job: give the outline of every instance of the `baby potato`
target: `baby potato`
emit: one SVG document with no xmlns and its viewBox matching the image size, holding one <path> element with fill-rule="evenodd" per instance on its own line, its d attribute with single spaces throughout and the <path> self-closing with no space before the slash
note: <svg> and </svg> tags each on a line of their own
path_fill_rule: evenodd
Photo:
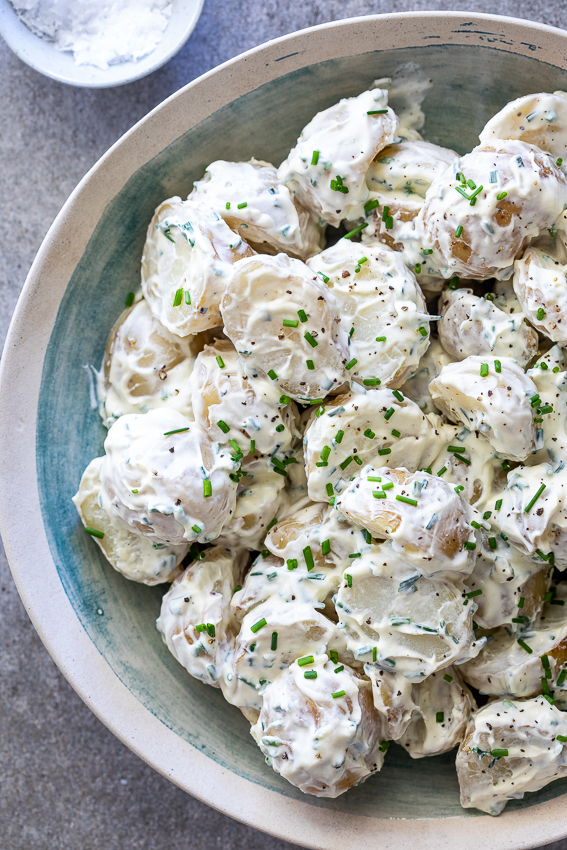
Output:
<svg viewBox="0 0 567 850">
<path fill-rule="evenodd" d="M 128 526 L 115 517 L 100 482 L 100 469 L 104 458 L 95 458 L 87 467 L 82 476 L 78 491 L 72 499 L 85 527 L 98 533 L 92 536 L 113 568 L 122 574 L 125 578 L 151 586 L 162 583 L 172 581 L 179 572 L 179 565 L 188 550 L 188 544 L 184 543 L 175 546 L 154 542 L 131 531 Z"/>
<path fill-rule="evenodd" d="M 226 698 L 232 704 L 261 709 L 263 689 L 266 684 L 274 680 L 298 658 L 312 657 L 344 646 L 344 641 L 336 626 L 315 608 L 313 604 L 300 602 L 286 603 L 278 596 L 271 596 L 247 612 L 242 619 L 240 632 L 237 636 L 233 654 L 226 661 L 225 684 L 220 683 Z"/>
<path fill-rule="evenodd" d="M 174 410 L 154 410 L 144 414 L 128 414 L 118 419 L 111 428 L 105 441 L 105 457 L 102 463 L 100 476 L 103 494 L 111 506 L 111 516 L 119 518 L 135 533 L 154 541 L 179 545 L 187 540 L 203 542 L 217 537 L 234 512 L 237 483 L 229 476 L 237 470 L 236 462 L 217 444 L 212 443 L 196 424 Z"/>
<path fill-rule="evenodd" d="M 524 698 L 531 697 L 542 693 L 550 695 L 558 682 L 563 685 L 562 671 L 567 662 L 567 612 L 561 607 L 561 614 L 555 615 L 552 621 L 531 623 L 522 614 L 522 610 L 518 610 L 519 618 L 525 621 L 518 625 L 519 631 L 515 632 L 505 628 L 498 628 L 492 633 L 480 655 L 462 664 L 461 671 L 466 681 L 482 693 L 486 694 Z M 553 590 L 548 594 L 553 597 Z"/>
<path fill-rule="evenodd" d="M 489 144 L 496 140 L 516 139 L 537 147 L 557 158 L 567 159 L 567 95 L 563 92 L 557 91 L 552 94 L 548 93 L 529 94 L 511 101 L 490 119 L 479 136 L 480 144 Z"/>
<path fill-rule="evenodd" d="M 417 371 L 402 385 L 401 390 L 403 395 L 414 401 L 425 414 L 438 412 L 438 409 L 433 401 L 429 392 L 429 385 L 432 380 L 439 375 L 443 367 L 449 363 L 454 362 L 454 358 L 447 353 L 437 338 L 430 338 L 430 344 L 426 351 L 420 358 Z"/>
<path fill-rule="evenodd" d="M 438 477 L 422 471 L 413 473 L 404 468 L 394 469 L 366 466 L 336 500 L 335 506 L 338 511 L 379 538 L 392 540 L 392 549 L 403 559 L 415 566 L 421 574 L 429 576 L 439 572 L 456 573 L 462 577 L 470 574 L 474 567 L 476 540 L 474 528 L 470 526 L 475 512 L 455 489 Z"/>
<path fill-rule="evenodd" d="M 272 456 L 276 452 L 283 454 L 290 451 L 293 443 L 301 439 L 301 434 L 297 427 L 297 410 L 294 403 L 285 399 L 273 381 L 259 376 L 253 369 L 246 372 L 232 343 L 228 340 L 217 340 L 211 345 L 207 345 L 197 357 L 190 379 L 190 393 L 193 400 L 193 411 L 196 422 L 207 434 L 212 441 L 220 442 L 225 449 L 244 453 L 243 467 L 256 458 Z"/>
<path fill-rule="evenodd" d="M 453 170 L 448 170 L 431 185 L 427 192 L 425 203 L 416 220 L 416 229 L 424 248 L 432 251 L 431 261 L 444 277 L 458 276 L 483 280 L 493 277 L 505 279 L 512 275 L 514 262 L 530 239 L 552 225 L 562 211 L 567 198 L 567 181 L 562 171 L 549 156 L 537 148 L 520 141 L 495 140 L 489 144 L 481 145 L 460 159 Z"/>
<path fill-rule="evenodd" d="M 385 724 L 385 731 L 387 740 L 399 740 L 407 728 L 412 718 L 412 714 L 417 707 L 412 698 L 412 681 L 401 673 L 393 670 L 383 669 L 372 663 L 365 663 L 364 672 L 371 681 L 374 705 Z"/>
<path fill-rule="evenodd" d="M 345 665 L 337 666 L 322 654 L 306 665 L 304 658 L 296 661 L 265 688 L 260 716 L 251 733 L 272 768 L 302 792 L 320 797 L 335 798 L 353 786 L 359 784 L 382 767 L 385 749 L 383 724 L 372 703 L 370 683 Z"/>
<path fill-rule="evenodd" d="M 466 357 L 464 361 L 448 364 L 430 384 L 430 392 L 435 403 L 448 418 L 463 425 L 471 430 L 478 430 L 501 457 L 516 460 L 524 460 L 533 452 L 535 441 L 535 430 L 531 404 L 538 394 L 535 385 L 516 362 L 509 357 L 498 359 L 488 355 Z"/>
<path fill-rule="evenodd" d="M 444 578 L 423 578 L 389 546 L 382 545 L 354 560 L 345 572 L 335 603 L 347 648 L 353 653 L 356 660 L 364 662 L 367 675 L 371 672 L 370 664 L 377 670 L 393 671 L 414 680 L 422 680 L 435 671 L 475 656 L 484 644 L 485 638 L 475 641 L 472 628 L 475 605 L 468 603 L 462 583 Z"/>
<path fill-rule="evenodd" d="M 331 295 L 324 283 L 301 262 L 279 253 L 276 257 L 262 255 L 240 262 L 222 300 L 222 312 L 226 333 L 238 351 L 244 369 L 274 382 L 283 393 L 303 402 L 321 398 L 347 381 L 347 372 L 344 367 L 348 360 L 348 352 L 339 332 L 340 319 Z"/>
<path fill-rule="evenodd" d="M 398 388 L 415 370 L 429 343 L 429 317 L 421 291 L 412 272 L 407 269 L 400 254 L 377 242 L 363 246 L 343 238 L 334 245 L 308 261 L 307 265 L 324 280 L 331 291 L 338 308 L 343 342 L 348 351 L 348 360 L 345 364 L 350 379 L 365 386 L 387 385 Z"/>
<path fill-rule="evenodd" d="M 412 700 L 415 706 L 410 723 L 398 742 L 415 759 L 438 755 L 454 748 L 463 740 L 468 721 L 477 707 L 473 696 L 454 666 L 431 674 L 424 682 L 411 685 Z"/>
<path fill-rule="evenodd" d="M 527 374 L 535 384 L 540 401 L 535 410 L 536 415 L 534 419 L 536 427 L 535 450 L 527 462 L 529 466 L 549 462 L 555 471 L 559 472 L 559 466 L 567 464 L 567 372 L 563 363 L 563 354 L 559 355 L 563 366 L 555 365 L 558 360 L 552 350 L 539 359 L 532 369 L 528 370 Z"/>
<path fill-rule="evenodd" d="M 317 114 L 303 129 L 296 144 L 278 170 L 278 176 L 299 199 L 301 204 L 312 211 L 324 221 L 336 227 L 344 219 L 355 219 L 364 215 L 364 206 L 370 197 L 365 178 L 372 161 L 379 152 L 397 138 L 398 120 L 392 109 L 387 106 L 388 94 L 385 89 L 373 89 L 362 93 L 356 97 L 346 98 Z"/>
<path fill-rule="evenodd" d="M 513 283 L 515 292 L 526 316 L 535 328 L 555 342 L 567 344 L 567 265 L 562 264 L 558 257 L 537 247 L 529 247 L 521 258 L 515 261 Z"/>
<path fill-rule="evenodd" d="M 463 741 L 457 754 L 456 765 L 461 792 L 461 805 L 465 808 L 475 808 L 492 815 L 500 815 L 509 799 L 523 799 L 525 792 L 534 792 L 567 773 L 567 755 L 565 751 L 567 736 L 567 724 L 564 714 L 542 697 L 521 701 L 504 700 L 492 702 L 479 709 L 471 718 Z"/>
<path fill-rule="evenodd" d="M 373 464 L 395 468 L 403 465 L 412 472 L 429 464 L 438 452 L 440 439 L 434 428 L 415 403 L 407 399 L 398 390 L 374 389 L 365 394 L 351 393 L 336 397 L 331 404 L 326 406 L 324 414 L 313 418 L 304 435 L 304 449 L 309 495 L 314 501 L 325 501 L 344 490 L 352 476 L 358 473 L 357 467 Z"/>
<path fill-rule="evenodd" d="M 261 253 L 274 254 L 283 251 L 302 260 L 321 250 L 324 244 L 324 225 L 317 216 L 303 206 L 298 199 L 278 177 L 276 168 L 269 163 L 252 158 L 249 162 L 233 162 L 218 160 L 209 165 L 202 180 L 196 181 L 189 199 L 210 206 L 221 216 L 231 229 L 242 236 L 248 244 Z"/>
<path fill-rule="evenodd" d="M 100 377 L 97 388 L 101 415 L 107 428 L 124 413 L 144 413 L 150 409 L 167 407 L 177 410 L 185 416 L 192 417 L 191 395 L 188 384 L 197 351 L 196 336 L 181 338 L 169 332 L 152 314 L 146 301 L 143 299 L 124 311 L 113 328 L 108 339 Z"/>
<path fill-rule="evenodd" d="M 462 360 L 469 356 L 488 354 L 496 357 L 503 356 L 513 357 L 523 368 L 538 352 L 538 338 L 533 328 L 526 324 L 523 313 L 509 315 L 494 304 L 494 296 L 490 293 L 484 297 L 474 295 L 472 289 L 460 289 L 443 291 L 439 303 L 439 312 L 442 317 L 438 324 L 439 339 L 444 349 L 456 360 Z"/>
<path fill-rule="evenodd" d="M 506 536 L 512 544 L 531 557 L 541 551 L 548 560 L 551 552 L 553 561 L 561 569 L 567 568 L 567 550 L 565 546 L 567 530 L 567 476 L 561 463 L 555 472 L 552 466 L 547 463 L 541 463 L 535 466 L 523 466 L 509 472 L 505 488 L 498 494 L 494 504 L 496 509 L 490 519 L 491 525 Z"/>
<path fill-rule="evenodd" d="M 214 687 L 218 687 L 223 665 L 238 630 L 231 611 L 230 600 L 236 583 L 239 579 L 242 571 L 242 556 L 216 546 L 202 552 L 198 559 L 192 562 L 176 580 L 163 598 L 160 613 L 156 626 L 171 653 L 190 675 Z"/>
<path fill-rule="evenodd" d="M 249 464 L 246 472 L 239 482 L 234 511 L 217 539 L 217 543 L 228 548 L 244 548 L 257 551 L 262 548 L 267 529 L 277 517 L 278 513 L 287 507 L 288 497 L 285 488 L 285 479 L 265 469 L 257 469 L 255 464 Z"/>
<path fill-rule="evenodd" d="M 475 620 L 481 629 L 493 629 L 503 625 L 508 625 L 517 630 L 536 620 L 542 610 L 550 585 L 549 567 L 547 563 L 533 560 L 499 536 L 492 536 L 487 533 L 482 535 L 482 542 L 473 572 L 467 577 L 467 585 L 471 591 L 482 591 L 474 598 L 477 605 Z"/>
<path fill-rule="evenodd" d="M 254 252 L 223 220 L 211 207 L 174 197 L 165 201 L 158 207 L 148 228 L 142 259 L 142 287 L 144 295 L 152 313 L 172 334 L 183 337 L 222 325 L 220 303 L 225 287 L 232 277 L 234 263 L 243 258 L 252 256 Z"/>
</svg>

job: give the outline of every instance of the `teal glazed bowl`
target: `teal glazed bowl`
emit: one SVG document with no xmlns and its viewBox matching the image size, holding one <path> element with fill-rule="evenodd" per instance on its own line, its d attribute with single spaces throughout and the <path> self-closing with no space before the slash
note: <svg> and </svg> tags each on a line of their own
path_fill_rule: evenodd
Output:
<svg viewBox="0 0 567 850">
<path fill-rule="evenodd" d="M 511 99 L 529 92 L 567 90 L 567 35 L 560 30 L 501 17 L 458 13 L 412 13 L 357 18 L 315 27 L 263 45 L 215 69 L 169 98 L 123 137 L 87 174 L 59 213 L 36 258 L 15 311 L 2 363 L 0 383 L 0 502 L 1 528 L 16 583 L 32 620 L 58 666 L 89 707 L 127 745 L 162 774 L 208 804 L 252 826 L 304 846 L 337 850 L 356 844 L 359 850 L 404 848 L 523 850 L 567 836 L 567 780 L 554 782 L 541 791 L 511 803 L 498 819 L 460 808 L 453 754 L 413 762 L 400 747 L 391 746 L 382 772 L 334 801 L 304 796 L 266 766 L 241 713 L 224 702 L 220 692 L 190 678 L 165 648 L 155 628 L 162 590 L 130 583 L 111 569 L 92 540 L 84 534 L 71 500 L 85 465 L 102 451 L 104 431 L 93 403 L 86 366 L 100 364 L 108 333 L 123 307 L 126 294 L 137 286 L 146 226 L 157 203 L 174 194 L 185 196 L 208 163 L 218 158 L 247 160 L 252 156 L 279 164 L 310 117 L 343 97 L 355 95 L 405 61 L 419 64 L 434 81 L 424 104 L 427 139 L 463 152 L 472 148 L 485 121 Z"/>
</svg>

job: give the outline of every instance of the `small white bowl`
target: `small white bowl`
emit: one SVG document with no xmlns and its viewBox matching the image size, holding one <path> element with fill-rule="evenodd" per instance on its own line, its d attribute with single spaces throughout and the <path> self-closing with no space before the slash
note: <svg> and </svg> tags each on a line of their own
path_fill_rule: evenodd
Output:
<svg viewBox="0 0 567 850">
<path fill-rule="evenodd" d="M 37 36 L 20 20 L 9 0 L 0 0 L 0 34 L 15 54 L 24 62 L 37 71 L 60 82 L 80 87 L 97 88 L 113 87 L 135 81 L 153 72 L 170 60 L 184 45 L 193 31 L 201 14 L 204 0 L 174 0 L 171 17 L 161 40 L 155 49 L 137 62 L 129 61 L 114 65 L 105 70 L 91 65 L 78 65 L 71 52 L 56 50 L 53 44 Z"/>
</svg>

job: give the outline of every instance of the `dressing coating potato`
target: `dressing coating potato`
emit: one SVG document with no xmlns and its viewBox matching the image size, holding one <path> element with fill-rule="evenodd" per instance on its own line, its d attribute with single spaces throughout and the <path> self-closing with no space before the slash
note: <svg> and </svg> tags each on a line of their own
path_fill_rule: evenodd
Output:
<svg viewBox="0 0 567 850">
<path fill-rule="evenodd" d="M 413 273 L 405 266 L 400 255 L 386 246 L 376 242 L 362 246 L 344 237 L 331 247 L 307 261 L 307 265 L 323 279 L 331 291 L 339 312 L 342 341 L 348 352 L 348 378 L 366 386 L 384 385 L 398 387 L 414 372 L 429 343 L 429 319 L 422 293 Z"/>
<path fill-rule="evenodd" d="M 425 203 L 416 220 L 416 229 L 421 238 L 424 248 L 432 250 L 431 261 L 444 277 L 457 276 L 483 280 L 493 277 L 505 279 L 512 275 L 514 262 L 529 241 L 551 226 L 561 213 L 567 198 L 567 184 L 565 176 L 552 158 L 537 148 L 520 141 L 495 140 L 488 144 L 479 146 L 456 162 L 453 170 L 448 170 L 431 185 L 427 192 Z"/>
<path fill-rule="evenodd" d="M 471 719 L 456 759 L 456 764 L 461 792 L 461 805 L 466 808 L 476 808 L 492 815 L 499 814 L 510 799 L 522 799 L 527 791 L 537 791 L 553 780 L 567 773 L 567 759 L 564 742 L 557 739 L 567 735 L 567 725 L 564 714 L 541 697 L 530 700 L 512 702 L 508 700 L 493 702 L 479 709 Z"/>
<path fill-rule="evenodd" d="M 313 500 L 325 501 L 343 491 L 352 477 L 356 477 L 361 467 L 370 464 L 394 468 L 403 466 L 412 472 L 429 464 L 439 451 L 441 439 L 436 430 L 414 402 L 407 399 L 399 392 L 386 389 L 373 389 L 364 394 L 352 393 L 337 397 L 325 407 L 325 413 L 312 419 L 304 434 L 304 451 L 309 495 Z"/>
<path fill-rule="evenodd" d="M 536 247 L 529 247 L 521 258 L 516 260 L 514 268 L 514 289 L 526 316 L 534 327 L 555 342 L 567 344 L 567 265 L 563 264 L 557 256 Z"/>
<path fill-rule="evenodd" d="M 223 297 L 222 310 L 226 333 L 233 343 L 246 370 L 252 369 L 263 378 L 273 380 L 282 392 L 300 401 L 320 399 L 343 384 L 348 377 L 344 367 L 348 359 L 347 350 L 339 335 L 340 319 L 329 291 L 322 281 L 301 262 L 279 253 L 276 257 L 261 255 L 239 263 Z"/>
<path fill-rule="evenodd" d="M 405 468 L 394 469 L 366 466 L 336 500 L 335 506 L 338 511 L 379 538 L 391 540 L 394 551 L 425 575 L 432 575 L 440 571 L 467 576 L 474 568 L 475 530 L 471 525 L 475 512 L 455 489 L 436 476 L 423 471 L 411 473 Z"/>
<path fill-rule="evenodd" d="M 254 253 L 239 235 L 233 233 L 217 213 L 205 205 L 174 197 L 162 203 L 157 209 L 149 226 L 142 261 L 142 289 L 149 307 L 156 318 L 173 334 L 182 337 L 222 325 L 220 303 L 225 287 L 232 277 L 235 262 Z"/>
<path fill-rule="evenodd" d="M 523 368 L 537 354 L 538 338 L 534 330 L 526 324 L 523 313 L 510 315 L 499 308 L 494 302 L 494 296 L 490 293 L 485 297 L 479 297 L 473 294 L 472 290 L 459 288 L 455 290 L 446 290 L 442 295 L 439 302 L 439 312 L 442 317 L 438 324 L 439 339 L 444 349 L 456 360 L 462 360 L 471 355 L 487 355 L 513 357 Z"/>
<path fill-rule="evenodd" d="M 100 468 L 104 458 L 95 458 L 87 467 L 82 476 L 78 491 L 73 500 L 84 526 L 104 536 L 92 535 L 94 539 L 113 568 L 122 574 L 125 578 L 148 585 L 153 585 L 170 581 L 178 574 L 180 563 L 188 550 L 188 544 L 175 545 L 155 544 L 149 539 L 132 532 L 128 526 L 113 515 L 112 508 L 100 483 Z"/>
<path fill-rule="evenodd" d="M 293 785 L 306 793 L 321 797 L 335 798 L 380 769 L 384 759 L 381 746 L 384 736 L 383 725 L 372 703 L 370 684 L 344 665 L 339 668 L 324 655 L 320 655 L 307 665 L 296 662 L 265 688 L 259 719 L 250 731 L 270 765 Z"/>
<path fill-rule="evenodd" d="M 249 162 L 233 162 L 218 160 L 209 165 L 202 180 L 195 181 L 193 190 L 189 197 L 193 201 L 199 201 L 212 207 L 236 233 L 259 252 L 271 254 L 283 251 L 293 256 L 305 259 L 323 248 L 324 240 L 324 228 L 314 214 L 305 208 L 278 177 L 275 167 L 269 163 L 252 158 Z"/>
<path fill-rule="evenodd" d="M 366 174 L 375 155 L 397 137 L 398 119 L 394 112 L 387 106 L 388 94 L 385 89 L 373 89 L 351 98 L 346 98 L 317 114 L 303 129 L 296 144 L 278 170 L 279 177 L 299 199 L 302 205 L 333 226 L 338 226 L 342 219 L 355 219 L 364 214 L 364 204 L 368 201 L 369 193 L 366 182 Z"/>
<path fill-rule="evenodd" d="M 546 151 L 558 158 L 567 159 L 567 95 L 563 92 L 558 91 L 553 93 L 542 93 L 525 95 L 510 102 L 489 120 L 479 136 L 481 144 L 488 144 L 497 139 L 517 139 Z"/>
<path fill-rule="evenodd" d="M 495 358 L 488 355 L 470 356 L 459 362 L 448 364 L 430 384 L 431 395 L 436 405 L 448 418 L 465 426 L 471 430 L 478 430 L 501 457 L 516 460 L 525 460 L 534 449 L 535 433 L 531 402 L 537 395 L 536 386 L 515 361 L 507 357 Z"/>
<path fill-rule="evenodd" d="M 199 427 L 176 411 L 168 410 L 154 410 L 144 414 L 128 414 L 118 419 L 111 428 L 105 441 L 105 454 L 100 475 L 103 493 L 111 505 L 112 516 L 120 518 L 134 532 L 154 541 L 179 545 L 188 540 L 208 541 L 216 538 L 234 511 L 237 484 L 229 476 L 238 468 L 229 454 L 211 441 Z"/>
<path fill-rule="evenodd" d="M 234 557 L 231 552 L 218 546 L 202 552 L 198 560 L 192 562 L 174 582 L 163 598 L 160 613 L 156 626 L 171 653 L 190 675 L 214 687 L 218 687 L 223 664 L 234 639 L 237 629 L 232 617 L 230 598 L 242 571 L 242 557 Z"/>
<path fill-rule="evenodd" d="M 188 383 L 198 351 L 197 336 L 181 338 L 169 332 L 152 314 L 146 301 L 142 299 L 123 312 L 109 335 L 97 388 L 99 407 L 104 424 L 108 427 L 124 413 L 144 413 L 149 409 L 165 407 L 175 409 L 192 419 L 191 396 Z"/>
<path fill-rule="evenodd" d="M 400 389 L 405 396 L 415 401 L 422 411 L 427 414 L 439 411 L 429 393 L 429 385 L 432 380 L 439 375 L 443 367 L 449 363 L 454 362 L 454 358 L 447 353 L 437 338 L 430 338 L 430 345 L 420 359 L 417 370 L 414 375 L 407 379 Z"/>
<path fill-rule="evenodd" d="M 567 464 L 567 373 L 560 354 L 562 365 L 556 365 L 558 362 L 552 353 L 555 349 L 551 349 L 547 356 L 541 357 L 527 373 L 536 386 L 540 402 L 535 409 L 536 415 L 534 419 L 536 426 L 535 450 L 527 461 L 530 466 L 548 461 L 556 471 L 563 464 Z"/>
</svg>

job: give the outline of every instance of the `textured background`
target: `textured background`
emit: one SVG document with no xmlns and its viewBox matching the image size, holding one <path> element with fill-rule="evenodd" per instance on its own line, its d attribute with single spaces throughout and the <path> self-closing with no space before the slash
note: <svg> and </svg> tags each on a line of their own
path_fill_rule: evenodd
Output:
<svg viewBox="0 0 567 850">
<path fill-rule="evenodd" d="M 0 830 L 2 850 L 183 850 L 190 846 L 228 850 L 293 850 L 293 846 L 246 827 L 194 800 L 152 770 L 114 738 L 78 698 L 53 663 L 36 634 L 19 599 L 0 546 Z M 245 0 L 206 0 L 204 12 L 190 41 L 170 63 L 150 77 L 124 87 L 95 91 L 70 88 L 44 78 L 24 65 L 0 42 L 0 349 L 4 342 L 9 321 L 32 259 L 57 212 L 80 178 L 114 141 L 161 100 L 202 73 L 237 54 L 267 40 L 304 27 L 351 16 L 395 11 L 464 10 L 522 17 L 565 28 L 567 24 L 567 0 L 548 5 L 540 0 L 478 0 L 471 2 L 383 2 L 376 0 Z M 567 840 L 548 846 L 546 850 L 567 850 Z"/>
</svg>

